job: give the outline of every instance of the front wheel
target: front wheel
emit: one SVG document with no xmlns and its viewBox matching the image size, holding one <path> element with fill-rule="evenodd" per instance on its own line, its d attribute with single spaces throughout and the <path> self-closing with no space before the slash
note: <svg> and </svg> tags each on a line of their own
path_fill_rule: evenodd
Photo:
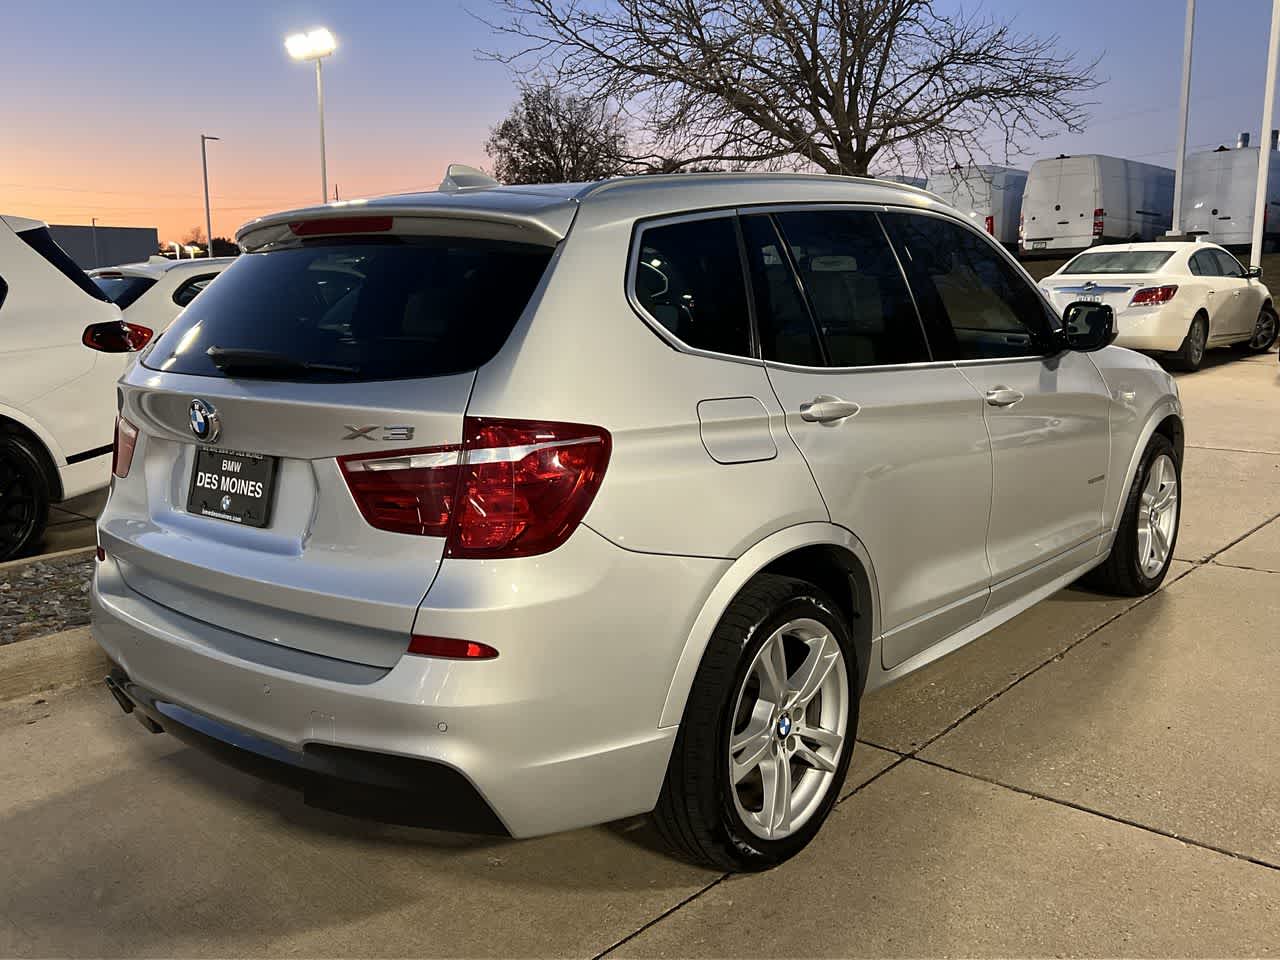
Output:
<svg viewBox="0 0 1280 960">
<path fill-rule="evenodd" d="M 1164 434 L 1154 434 L 1149 442 L 1123 507 L 1122 518 L 1107 560 L 1087 575 L 1086 584 L 1108 593 L 1124 596 L 1141 596 L 1155 591 L 1166 575 L 1172 560 L 1180 523 L 1180 465 L 1173 443 Z"/>
<path fill-rule="evenodd" d="M 713 634 L 691 690 L 654 817 L 660 833 L 677 852 L 696 862 L 731 871 L 768 869 L 796 854 L 816 835 L 836 801 L 850 761 L 857 726 L 856 661 L 850 631 L 836 605 L 816 586 L 794 578 L 763 574 L 752 580 L 730 604 Z"/>
<path fill-rule="evenodd" d="M 1260 311 L 1252 337 L 1247 345 L 1247 350 L 1252 353 L 1264 353 L 1268 351 L 1275 345 L 1277 338 L 1280 334 L 1280 320 L 1272 306 L 1266 305 Z"/>
</svg>

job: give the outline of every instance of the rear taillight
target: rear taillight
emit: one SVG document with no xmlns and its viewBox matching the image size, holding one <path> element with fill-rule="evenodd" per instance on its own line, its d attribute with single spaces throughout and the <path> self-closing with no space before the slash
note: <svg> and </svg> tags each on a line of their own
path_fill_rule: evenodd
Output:
<svg viewBox="0 0 1280 960">
<path fill-rule="evenodd" d="M 985 231 L 994 236 L 994 217 L 990 215 L 985 217 Z"/>
<path fill-rule="evenodd" d="M 1175 284 L 1162 286 L 1143 288 L 1136 291 L 1130 302 L 1131 306 L 1158 305 L 1166 303 L 1172 299 L 1178 288 Z"/>
<path fill-rule="evenodd" d="M 138 436 L 138 428 L 125 418 L 117 415 L 112 451 L 112 473 L 118 478 L 126 478 L 130 470 Z"/>
<path fill-rule="evenodd" d="M 1025 237 L 1025 217 L 1020 213 L 1018 227 L 1018 237 L 1021 242 Z"/>
<path fill-rule="evenodd" d="M 95 350 L 108 353 L 123 353 L 141 350 L 152 339 L 153 331 L 145 326 L 118 321 L 108 321 L 87 326 L 82 335 L 82 343 Z"/>
<path fill-rule="evenodd" d="M 498 654 L 496 649 L 486 644 L 458 639 L 417 635 L 412 635 L 407 653 L 425 656 L 454 659 L 480 660 L 497 658 Z"/>
<path fill-rule="evenodd" d="M 611 450 L 610 434 L 599 427 L 562 423 L 466 417 L 462 446 L 340 457 L 338 463 L 361 513 L 372 526 L 394 532 L 447 538 L 446 556 L 465 558 L 502 558 L 546 553 L 562 544 L 581 521 L 602 481 Z"/>
<path fill-rule="evenodd" d="M 1093 236 L 1096 238 L 1102 238 L 1104 231 L 1104 224 L 1105 210 L 1101 208 L 1096 208 L 1093 212 Z"/>
</svg>

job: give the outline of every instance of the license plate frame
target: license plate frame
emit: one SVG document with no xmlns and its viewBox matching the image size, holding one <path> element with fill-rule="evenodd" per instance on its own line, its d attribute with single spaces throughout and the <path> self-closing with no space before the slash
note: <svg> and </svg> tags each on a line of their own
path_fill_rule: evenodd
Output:
<svg viewBox="0 0 1280 960">
<path fill-rule="evenodd" d="M 1031 249 L 1035 250 L 1039 250 L 1046 249 L 1047 241 L 1040 240 L 1038 241 L 1032 241 L 1031 245 Z"/>
<path fill-rule="evenodd" d="M 279 458 L 249 452 L 199 446 L 195 450 L 190 477 L 187 510 L 195 515 L 257 528 L 268 526 L 271 516 Z"/>
</svg>

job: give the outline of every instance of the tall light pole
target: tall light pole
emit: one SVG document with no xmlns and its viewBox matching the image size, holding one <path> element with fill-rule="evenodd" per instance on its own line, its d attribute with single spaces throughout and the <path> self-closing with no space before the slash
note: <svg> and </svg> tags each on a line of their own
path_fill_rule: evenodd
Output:
<svg viewBox="0 0 1280 960">
<path fill-rule="evenodd" d="M 1181 211 L 1188 123 L 1195 8 L 1195 0 L 1187 0 L 1184 39 L 1181 98 L 1181 119 L 1176 161 L 1171 234 L 1181 234 Z"/>
<path fill-rule="evenodd" d="M 1258 170 L 1252 230 L 1250 265 L 1261 265 L 1261 259 L 1264 221 L 1267 207 L 1267 182 L 1270 163 L 1270 142 L 1268 134 L 1272 127 L 1273 112 L 1277 70 L 1277 48 L 1280 41 L 1280 0 L 1273 0 L 1267 62 L 1263 112 L 1258 148 Z"/>
<path fill-rule="evenodd" d="M 206 235 L 208 251 L 208 257 L 213 258 L 213 239 L 211 221 L 211 213 L 207 161 L 206 142 L 212 140 L 220 140 L 219 137 L 200 134 L 204 193 L 204 199 L 206 218 Z"/>
<path fill-rule="evenodd" d="M 94 268 L 101 267 L 101 260 L 99 252 L 98 239 L 97 233 L 96 216 L 91 221 L 92 241 L 94 253 Z"/>
<path fill-rule="evenodd" d="M 315 60 L 317 101 L 319 118 L 321 179 L 322 183 L 321 203 L 327 202 L 328 196 L 324 120 L 324 107 L 322 69 L 322 60 L 336 50 L 336 40 L 331 32 L 325 28 L 317 28 L 304 33 L 293 34 L 285 39 L 285 46 L 290 56 L 297 61 Z"/>
</svg>

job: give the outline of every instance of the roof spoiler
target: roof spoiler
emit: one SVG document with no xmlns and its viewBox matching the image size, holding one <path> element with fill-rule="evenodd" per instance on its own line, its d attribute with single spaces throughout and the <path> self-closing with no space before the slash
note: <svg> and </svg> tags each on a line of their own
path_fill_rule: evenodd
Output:
<svg viewBox="0 0 1280 960">
<path fill-rule="evenodd" d="M 501 185 L 498 181 L 477 168 L 468 165 L 457 163 L 450 163 L 447 168 L 445 176 L 438 188 L 439 193 L 454 193 L 464 189 L 487 189 L 497 187 Z"/>
</svg>

